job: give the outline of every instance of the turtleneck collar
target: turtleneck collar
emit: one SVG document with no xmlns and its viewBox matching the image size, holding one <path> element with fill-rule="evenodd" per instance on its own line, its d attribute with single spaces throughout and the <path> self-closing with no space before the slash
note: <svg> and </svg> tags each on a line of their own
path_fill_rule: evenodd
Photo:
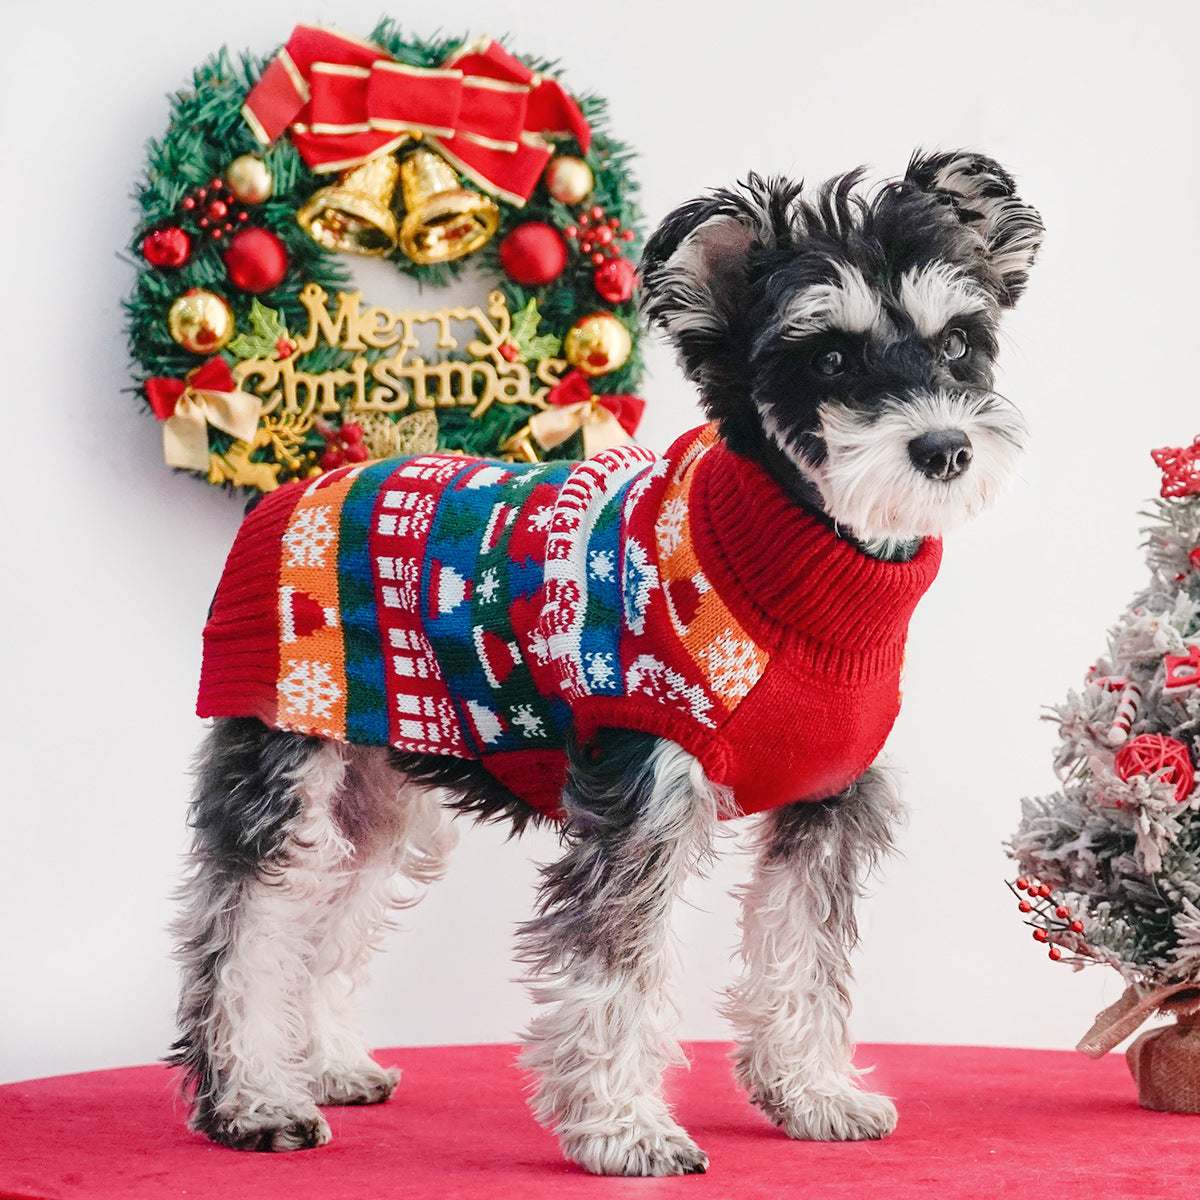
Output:
<svg viewBox="0 0 1200 1200">
<path fill-rule="evenodd" d="M 868 556 L 812 514 L 793 502 L 761 468 L 717 442 L 696 464 L 690 509 L 692 536 L 703 567 L 732 610 L 751 627 L 782 633 L 789 631 L 828 647 L 890 647 L 902 644 L 915 606 L 934 580 L 942 557 L 941 539 L 927 538 L 909 562 L 889 562 Z"/>
</svg>

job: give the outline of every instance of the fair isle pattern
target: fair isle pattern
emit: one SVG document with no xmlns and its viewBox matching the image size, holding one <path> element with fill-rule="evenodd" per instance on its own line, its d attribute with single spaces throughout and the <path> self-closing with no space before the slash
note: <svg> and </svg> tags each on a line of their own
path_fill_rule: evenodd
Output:
<svg viewBox="0 0 1200 1200">
<path fill-rule="evenodd" d="M 326 737 L 344 737 L 347 690 L 344 647 L 339 615 L 337 515 L 359 469 L 351 469 L 324 476 L 305 487 L 284 531 L 279 580 L 280 659 L 277 686 L 279 720 L 296 731 Z"/>
<path fill-rule="evenodd" d="M 655 530 L 664 601 L 674 632 L 703 678 L 707 691 L 717 698 L 727 713 L 746 695 L 766 670 L 769 655 L 751 638 L 709 582 L 703 570 L 691 536 L 689 520 L 690 493 L 698 465 L 717 441 L 716 426 L 708 425 L 690 447 L 668 479 Z"/>
<path fill-rule="evenodd" d="M 543 560 L 546 531 L 553 522 L 547 519 L 548 493 L 559 491 L 552 481 L 568 479 L 571 465 L 499 464 L 469 459 L 441 490 L 426 545 L 418 602 L 421 622 L 456 705 L 469 754 L 473 757 L 538 746 L 562 746 L 570 711 L 540 695 L 521 644 L 528 619 L 535 611 L 543 580 L 540 570 L 530 571 L 530 564 Z"/>
<path fill-rule="evenodd" d="M 368 543 L 374 571 L 378 639 L 385 670 L 390 744 L 410 751 L 461 756 L 469 755 L 457 711 L 421 617 L 422 572 L 435 512 L 445 486 L 464 469 L 464 460 L 430 455 L 404 461 L 380 489 Z"/>
<path fill-rule="evenodd" d="M 651 452 L 639 447 L 624 447 L 604 452 L 577 466 L 562 487 L 553 511 L 545 559 L 545 591 L 539 627 L 544 642 L 538 644 L 546 666 L 554 671 L 558 686 L 570 701 L 587 695 L 620 695 L 622 680 L 621 650 L 623 606 L 618 573 L 629 534 L 622 524 L 623 503 L 629 488 L 657 459 Z"/>
<path fill-rule="evenodd" d="M 625 446 L 579 464 L 504 465 L 457 456 L 425 455 L 395 462 L 382 480 L 377 468 L 347 468 L 306 485 L 283 535 L 279 584 L 280 666 L 277 683 L 278 721 L 284 728 L 344 740 L 374 741 L 421 753 L 480 758 L 512 749 L 562 748 L 573 702 L 586 697 L 638 695 L 712 729 L 757 680 L 767 660 L 704 580 L 687 525 L 688 493 L 696 465 L 714 442 L 713 427 L 705 427 L 668 479 L 656 519 L 652 505 L 667 465 L 646 449 Z M 373 586 L 369 609 L 341 626 L 339 609 L 362 583 L 346 577 L 364 558 L 352 555 L 344 535 L 350 511 L 361 504 L 355 484 L 372 498 L 365 548 Z M 377 644 L 386 702 L 386 737 L 369 734 L 355 718 L 368 704 L 347 661 L 363 660 L 362 642 Z M 676 649 L 661 644 L 664 604 Z"/>
</svg>

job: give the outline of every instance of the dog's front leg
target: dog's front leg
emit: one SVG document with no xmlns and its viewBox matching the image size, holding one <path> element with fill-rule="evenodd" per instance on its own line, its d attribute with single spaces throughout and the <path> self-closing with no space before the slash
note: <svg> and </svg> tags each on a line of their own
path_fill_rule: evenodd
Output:
<svg viewBox="0 0 1200 1200">
<path fill-rule="evenodd" d="M 880 1138 L 893 1130 L 898 1115 L 890 1099 L 858 1089 L 848 1028 L 850 971 L 849 954 L 858 938 L 854 906 L 866 877 L 879 856 L 892 848 L 893 828 L 902 811 L 894 783 L 880 767 L 873 767 L 846 791 L 824 802 L 796 804 L 764 815 L 758 828 L 754 875 L 741 894 L 743 903 L 741 956 L 746 967 L 743 979 L 730 990 L 728 1010 L 738 1035 L 735 1070 L 752 1101 L 791 1137 L 821 1140 Z"/>
<path fill-rule="evenodd" d="M 677 1050 L 667 1027 L 674 1008 L 666 989 L 674 953 L 668 929 L 671 900 L 710 842 L 719 798 L 696 759 L 672 743 L 641 734 L 604 730 L 589 747 L 573 750 L 564 800 L 567 817 L 564 858 L 544 869 L 537 917 L 521 929 L 522 956 L 530 967 L 534 998 L 545 1008 L 531 1023 L 524 1063 L 542 1077 L 532 1102 L 537 1118 L 557 1131 L 565 1155 L 596 1174 L 671 1175 L 705 1171 L 708 1160 L 671 1116 L 661 1093 L 661 1075 Z"/>
</svg>

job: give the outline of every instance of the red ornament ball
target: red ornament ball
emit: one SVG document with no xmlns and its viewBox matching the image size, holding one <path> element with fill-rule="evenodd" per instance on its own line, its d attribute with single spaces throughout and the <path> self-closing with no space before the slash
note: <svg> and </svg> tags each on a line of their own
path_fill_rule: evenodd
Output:
<svg viewBox="0 0 1200 1200">
<path fill-rule="evenodd" d="M 503 270 L 512 281 L 523 286 L 540 286 L 553 282 L 561 275 L 567 263 L 568 249 L 562 236 L 554 226 L 543 222 L 528 222 L 513 229 L 500 243 L 499 256 Z"/>
<path fill-rule="evenodd" d="M 1123 781 L 1139 775 L 1151 776 L 1163 770 L 1166 781 L 1175 784 L 1175 799 L 1179 802 L 1186 800 L 1193 788 L 1195 771 L 1188 749 L 1183 743 L 1172 737 L 1156 734 L 1143 734 L 1132 739 L 1114 757 L 1114 770 Z"/>
<path fill-rule="evenodd" d="M 172 226 L 155 229 L 146 235 L 142 243 L 142 255 L 151 266 L 162 268 L 176 268 L 185 264 L 190 257 L 191 247 L 190 237 L 182 228 Z"/>
<path fill-rule="evenodd" d="M 289 264 L 286 247 L 280 238 L 271 231 L 255 226 L 249 226 L 238 231 L 230 240 L 223 258 L 231 281 L 240 290 L 251 293 L 260 293 L 278 286 L 286 276 Z"/>
<path fill-rule="evenodd" d="M 594 286 L 599 295 L 610 304 L 622 303 L 631 299 L 636 281 L 636 272 L 632 263 L 626 259 L 618 257 L 604 260 L 597 268 L 593 277 Z"/>
</svg>

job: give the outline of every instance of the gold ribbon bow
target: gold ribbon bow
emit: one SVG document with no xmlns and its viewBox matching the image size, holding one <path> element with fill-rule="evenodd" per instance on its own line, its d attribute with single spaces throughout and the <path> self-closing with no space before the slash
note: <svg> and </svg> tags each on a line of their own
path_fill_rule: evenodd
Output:
<svg viewBox="0 0 1200 1200">
<path fill-rule="evenodd" d="M 605 450 L 628 444 L 631 439 L 616 416 L 594 395 L 587 400 L 553 408 L 534 414 L 529 421 L 529 430 L 535 441 L 545 450 L 553 449 L 577 432 L 582 431 L 584 457 L 589 458 Z"/>
<path fill-rule="evenodd" d="M 531 441 L 545 451 L 560 445 L 577 432 L 582 431 L 584 457 L 589 458 L 606 450 L 629 444 L 645 409 L 645 401 L 633 395 L 592 394 L 590 379 L 576 368 L 546 393 L 547 408 L 531 417 L 526 426 L 506 442 L 500 452 L 524 461 L 537 462 L 540 458 Z"/>
<path fill-rule="evenodd" d="M 261 403 L 258 398 L 239 391 L 227 363 L 218 356 L 181 379 L 154 377 L 146 380 L 146 393 L 152 409 L 163 423 L 164 459 L 169 466 L 200 471 L 208 469 L 210 457 L 208 424 L 243 442 L 253 442 L 261 414 Z"/>
</svg>

